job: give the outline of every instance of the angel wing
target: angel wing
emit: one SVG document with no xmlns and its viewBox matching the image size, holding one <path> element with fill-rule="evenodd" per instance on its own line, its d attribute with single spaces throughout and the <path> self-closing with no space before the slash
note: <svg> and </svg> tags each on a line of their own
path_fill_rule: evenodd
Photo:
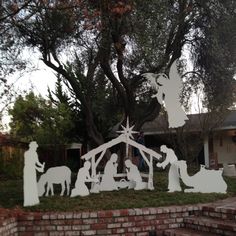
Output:
<svg viewBox="0 0 236 236">
<path fill-rule="evenodd" d="M 145 73 L 141 75 L 146 78 L 149 82 L 152 88 L 154 88 L 157 92 L 158 90 L 158 85 L 156 81 L 156 79 L 157 75 L 153 73 Z"/>
<path fill-rule="evenodd" d="M 177 69 L 177 60 L 175 60 L 172 64 L 170 68 L 169 77 L 169 78 L 171 82 L 171 90 L 175 91 L 176 94 L 176 91 L 179 95 L 181 91 L 183 86 L 182 81 Z"/>
</svg>

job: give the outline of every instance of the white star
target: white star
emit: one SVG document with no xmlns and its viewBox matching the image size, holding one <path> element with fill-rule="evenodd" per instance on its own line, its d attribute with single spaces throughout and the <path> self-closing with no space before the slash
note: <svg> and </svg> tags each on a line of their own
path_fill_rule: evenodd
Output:
<svg viewBox="0 0 236 236">
<path fill-rule="evenodd" d="M 133 134 L 138 133 L 137 131 L 133 131 L 134 125 L 130 127 L 129 126 L 129 118 L 127 118 L 126 126 L 125 128 L 122 124 L 121 126 L 123 130 L 121 131 L 117 131 L 117 133 L 120 133 L 125 135 L 127 137 L 125 138 L 130 138 L 134 139 Z"/>
</svg>

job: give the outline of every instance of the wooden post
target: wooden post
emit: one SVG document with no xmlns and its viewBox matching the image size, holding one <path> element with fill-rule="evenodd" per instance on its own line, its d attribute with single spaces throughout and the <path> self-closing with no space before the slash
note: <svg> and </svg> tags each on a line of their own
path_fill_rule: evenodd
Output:
<svg viewBox="0 0 236 236">
<path fill-rule="evenodd" d="M 149 191 L 150 190 L 154 190 L 153 181 L 153 156 L 150 155 L 149 170 L 148 186 Z"/>
</svg>

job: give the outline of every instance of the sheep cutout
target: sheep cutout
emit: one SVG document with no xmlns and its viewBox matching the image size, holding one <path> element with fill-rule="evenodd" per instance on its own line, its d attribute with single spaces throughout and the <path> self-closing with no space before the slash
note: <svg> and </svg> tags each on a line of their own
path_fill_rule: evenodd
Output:
<svg viewBox="0 0 236 236">
<path fill-rule="evenodd" d="M 45 185 L 47 184 L 45 197 L 46 196 L 50 196 L 49 195 L 50 190 L 51 192 L 52 197 L 54 194 L 53 184 L 61 184 L 61 191 L 60 196 L 63 196 L 65 192 L 65 189 L 67 189 L 67 195 L 71 194 L 70 193 L 71 175 L 71 171 L 68 167 L 64 166 L 59 166 L 57 167 L 53 167 L 48 169 L 46 173 L 41 175 L 39 180 L 38 183 L 38 193 L 39 197 L 43 196 L 43 195 L 45 192 Z"/>
</svg>

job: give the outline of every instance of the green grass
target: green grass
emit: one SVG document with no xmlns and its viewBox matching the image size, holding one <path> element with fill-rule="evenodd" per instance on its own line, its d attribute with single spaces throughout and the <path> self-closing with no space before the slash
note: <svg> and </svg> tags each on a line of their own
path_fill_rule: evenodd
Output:
<svg viewBox="0 0 236 236">
<path fill-rule="evenodd" d="M 24 209 L 31 211 L 90 211 L 94 210 L 117 209 L 132 208 L 151 207 L 155 207 L 171 205 L 176 205 L 191 204 L 211 202 L 216 200 L 225 198 L 236 195 L 236 178 L 225 178 L 228 185 L 228 194 L 215 194 L 187 193 L 180 192 L 176 193 L 167 193 L 168 180 L 167 179 L 167 171 L 164 172 L 155 172 L 154 179 L 154 184 L 155 190 L 151 191 L 147 190 L 138 191 L 122 189 L 124 190 L 109 192 L 102 192 L 98 194 L 92 194 L 86 197 L 77 197 L 73 198 L 67 197 L 62 197 L 58 196 L 58 190 L 56 193 L 57 195 L 53 197 L 44 197 L 40 198 L 40 205 L 27 208 Z M 23 184 L 22 180 L 2 180 L 0 183 L 0 207 L 9 208 L 15 208 L 13 207 L 23 208 Z"/>
</svg>

